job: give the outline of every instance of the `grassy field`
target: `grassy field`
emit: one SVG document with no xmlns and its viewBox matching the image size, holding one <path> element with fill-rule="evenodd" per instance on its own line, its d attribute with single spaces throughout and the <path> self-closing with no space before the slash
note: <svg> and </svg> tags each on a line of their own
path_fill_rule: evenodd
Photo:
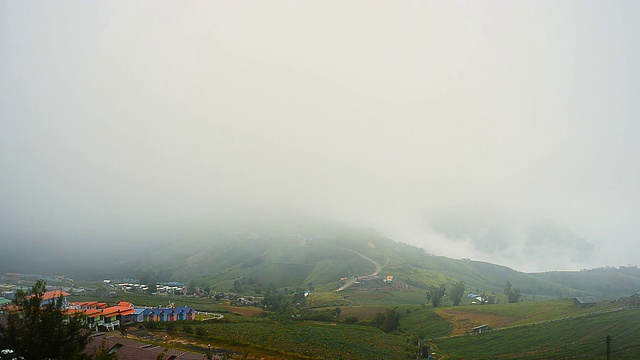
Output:
<svg viewBox="0 0 640 360">
<path fill-rule="evenodd" d="M 452 326 L 451 335 L 462 335 L 470 332 L 473 327 L 485 324 L 489 324 L 491 328 L 501 328 L 510 326 L 527 324 L 573 316 L 615 308 L 621 305 L 610 302 L 601 302 L 596 306 L 588 308 L 580 308 L 575 306 L 572 300 L 554 300 L 550 301 L 524 302 L 509 304 L 486 305 L 482 306 L 474 305 L 454 307 L 445 307 L 437 310 L 438 315 L 447 320 Z"/>
<path fill-rule="evenodd" d="M 636 359 L 640 357 L 640 326 L 640 310 L 632 309 L 613 312 L 604 312 L 592 315 L 577 315 L 573 317 L 492 331 L 477 335 L 469 335 L 439 339 L 434 341 L 438 358 L 475 359 L 515 358 L 522 359 L 590 358 L 605 358 L 606 351 L 605 338 L 608 334 L 613 337 L 612 359 Z"/>
<path fill-rule="evenodd" d="M 326 322 L 310 321 L 294 321 L 287 315 L 268 315 L 258 308 L 231 307 L 228 303 L 216 303 L 212 298 L 189 298 L 120 292 L 116 298 L 68 297 L 72 301 L 98 300 L 112 304 L 122 299 L 138 305 L 158 306 L 173 302 L 178 306 L 189 306 L 202 311 L 225 312 L 223 321 L 198 321 L 175 327 L 176 336 L 192 337 L 199 333 L 199 339 L 220 346 L 257 352 L 264 351 L 308 359 L 398 359 L 407 357 L 408 337 L 422 337 L 430 340 L 435 348 L 435 359 L 466 359 L 519 358 L 530 359 L 603 357 L 604 351 L 604 338 L 610 334 L 613 338 L 613 352 L 615 360 L 640 358 L 640 328 L 640 310 L 633 309 L 618 311 L 622 303 L 602 301 L 596 306 L 588 308 L 577 308 L 571 299 L 528 301 L 511 304 L 446 306 L 435 308 L 417 301 L 422 301 L 422 292 L 390 287 L 382 288 L 364 286 L 351 288 L 343 292 L 312 292 L 307 299 L 307 307 L 314 311 L 331 310 L 339 306 L 341 315 Z M 399 330 L 387 334 L 368 324 L 377 313 L 383 313 L 389 308 L 394 308 L 401 314 Z M 492 331 L 477 335 L 469 335 L 472 327 L 488 323 Z M 341 321 L 350 316 L 358 317 L 358 324 L 347 325 Z M 192 327 L 188 333 L 179 334 L 184 327 Z"/>
<path fill-rule="evenodd" d="M 206 334 L 202 339 L 218 346 L 228 344 L 245 347 L 249 352 L 253 348 L 275 351 L 285 354 L 292 353 L 301 355 L 313 359 L 394 359 L 405 358 L 406 354 L 403 344 L 403 337 L 399 335 L 390 335 L 372 327 L 364 326 L 308 322 L 274 322 L 270 321 L 252 322 L 234 322 L 230 323 L 216 322 L 193 326 L 202 328 Z"/>
<path fill-rule="evenodd" d="M 452 330 L 452 324 L 444 318 L 439 315 L 433 308 L 421 308 L 413 309 L 408 312 L 407 313 L 408 307 L 401 318 L 401 328 L 405 333 L 414 334 L 427 339 L 442 337 L 449 335 Z"/>
</svg>

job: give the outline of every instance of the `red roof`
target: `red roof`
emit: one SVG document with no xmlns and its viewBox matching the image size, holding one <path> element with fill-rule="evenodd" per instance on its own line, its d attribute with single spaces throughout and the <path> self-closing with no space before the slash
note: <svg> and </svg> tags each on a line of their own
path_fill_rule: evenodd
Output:
<svg viewBox="0 0 640 360">
<path fill-rule="evenodd" d="M 79 309 L 68 309 L 64 310 L 64 313 L 68 315 L 81 314 L 83 313 L 83 311 Z"/>
<path fill-rule="evenodd" d="M 107 317 L 119 314 L 122 315 L 129 315 L 135 313 L 135 309 L 127 307 L 119 306 L 114 306 L 104 309 L 102 315 L 106 316 Z"/>
<path fill-rule="evenodd" d="M 97 309 L 88 309 L 84 310 L 85 315 L 86 315 L 90 318 L 96 317 L 100 315 L 102 312 L 101 310 Z"/>
<path fill-rule="evenodd" d="M 49 291 L 44 293 L 42 299 L 44 300 L 55 299 L 61 297 L 68 296 L 71 294 L 62 291 L 60 290 L 55 290 L 53 291 Z"/>
<path fill-rule="evenodd" d="M 133 304 L 129 302 L 121 301 L 119 302 L 119 306 L 124 307 L 126 307 L 133 308 Z"/>
<path fill-rule="evenodd" d="M 109 306 L 105 303 L 94 301 L 87 301 L 85 302 L 71 302 L 70 301 L 69 306 L 77 306 L 86 309 L 99 308 L 103 309 Z"/>
</svg>

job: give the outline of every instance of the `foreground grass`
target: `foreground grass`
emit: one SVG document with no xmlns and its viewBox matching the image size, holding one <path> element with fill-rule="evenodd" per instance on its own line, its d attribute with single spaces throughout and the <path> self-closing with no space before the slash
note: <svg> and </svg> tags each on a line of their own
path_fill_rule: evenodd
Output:
<svg viewBox="0 0 640 360">
<path fill-rule="evenodd" d="M 130 293 L 120 293 L 118 298 L 94 299 L 109 302 L 120 300 L 130 301 L 137 305 L 155 306 L 174 302 L 179 306 L 187 305 L 202 311 L 225 311 L 224 321 L 200 321 L 174 325 L 171 333 L 227 348 L 244 349 L 249 352 L 264 352 L 283 354 L 282 358 L 328 359 L 406 359 L 407 338 L 418 336 L 433 340 L 438 358 L 461 359 L 513 358 L 538 359 L 574 357 L 578 359 L 604 355 L 604 338 L 610 334 L 614 339 L 613 354 L 616 359 L 640 358 L 639 330 L 640 310 L 605 312 L 621 305 L 602 301 L 598 306 L 586 309 L 575 307 L 572 300 L 556 300 L 508 304 L 463 306 L 434 308 L 418 303 L 420 292 L 393 289 L 375 289 L 363 287 L 339 293 L 315 291 L 307 299 L 314 312 L 340 307 L 342 311 L 336 322 L 294 321 L 288 316 L 263 315 L 250 317 L 231 314 L 228 305 L 215 303 L 213 299 L 158 296 Z M 363 326 L 378 312 L 382 312 L 393 306 L 401 315 L 399 332 L 387 334 L 371 326 Z M 465 333 L 480 323 L 489 323 L 493 331 L 475 336 L 447 336 Z M 355 316 L 361 321 L 354 326 L 339 322 L 347 316 Z M 95 300 L 84 296 L 69 299 L 73 301 Z"/>
<path fill-rule="evenodd" d="M 215 322 L 194 326 L 197 332 L 204 333 L 202 339 L 213 343 L 222 345 L 227 344 L 248 349 L 254 348 L 280 352 L 284 354 L 298 354 L 309 358 L 322 359 L 399 359 L 407 356 L 403 345 L 404 338 L 399 335 L 386 334 L 375 328 L 364 326 L 309 322 L 264 322 Z M 196 328 L 201 326 L 202 330 Z"/>
<path fill-rule="evenodd" d="M 533 359 L 574 358 L 604 358 L 606 354 L 605 337 L 610 334 L 613 338 L 612 358 L 619 359 L 635 359 L 640 358 L 640 329 L 637 325 L 640 320 L 640 310 L 632 309 L 614 312 L 606 312 L 590 315 L 577 315 L 573 317 L 522 326 L 518 326 L 476 335 L 469 335 L 439 339 L 435 341 L 439 357 L 462 359 L 484 359 L 507 358 Z"/>
</svg>

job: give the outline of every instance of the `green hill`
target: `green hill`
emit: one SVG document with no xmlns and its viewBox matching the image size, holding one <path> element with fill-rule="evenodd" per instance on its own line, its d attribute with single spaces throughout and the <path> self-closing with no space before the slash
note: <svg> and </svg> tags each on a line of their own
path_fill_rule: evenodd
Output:
<svg viewBox="0 0 640 360">
<path fill-rule="evenodd" d="M 195 281 L 200 286 L 210 286 L 215 289 L 225 291 L 232 289 L 247 291 L 311 285 L 324 290 L 336 289 L 341 285 L 340 278 L 369 275 L 377 269 L 374 262 L 383 267 L 380 275 L 392 275 L 396 280 L 418 289 L 426 289 L 432 285 L 451 285 L 458 281 L 464 281 L 467 291 L 501 296 L 507 280 L 521 290 L 525 298 L 562 298 L 590 295 L 603 299 L 611 299 L 631 295 L 640 289 L 640 271 L 637 267 L 607 268 L 584 271 L 536 273 L 524 273 L 502 266 L 484 262 L 434 256 L 417 247 L 393 241 L 372 231 L 333 224 L 306 223 L 299 225 L 282 226 L 268 225 L 239 225 L 231 230 L 210 232 L 207 236 L 183 236 L 179 240 L 155 247 L 137 266 L 137 271 L 153 271 L 159 280 Z"/>
<path fill-rule="evenodd" d="M 422 249 L 386 238 L 371 230 L 355 228 L 334 223 L 305 219 L 292 218 L 284 220 L 255 222 L 230 222 L 199 226 L 185 224 L 160 227 L 140 237 L 140 241 L 129 241 L 127 245 L 113 246 L 106 242 L 101 245 L 92 244 L 84 250 L 56 251 L 45 246 L 33 250 L 33 256 L 19 256 L 22 252 L 8 247 L 3 254 L 7 260 L 0 263 L 0 270 L 7 272 L 35 272 L 65 274 L 78 278 L 139 277 L 146 273 L 145 278 L 161 281 L 195 282 L 197 286 L 226 291 L 233 289 L 246 292 L 283 288 L 309 287 L 329 291 L 337 289 L 342 283 L 340 278 L 369 275 L 376 271 L 376 264 L 383 267 L 379 275 L 392 275 L 397 282 L 421 291 L 433 285 L 444 284 L 449 287 L 459 281 L 464 281 L 467 292 L 491 294 L 500 298 L 507 280 L 521 291 L 525 299 L 544 298 L 562 298 L 591 295 L 604 299 L 613 299 L 630 295 L 640 290 L 640 270 L 635 266 L 576 271 L 537 273 L 524 273 L 506 267 L 485 262 L 450 258 L 428 254 Z M 44 253 L 62 253 L 61 257 L 52 258 Z"/>
</svg>

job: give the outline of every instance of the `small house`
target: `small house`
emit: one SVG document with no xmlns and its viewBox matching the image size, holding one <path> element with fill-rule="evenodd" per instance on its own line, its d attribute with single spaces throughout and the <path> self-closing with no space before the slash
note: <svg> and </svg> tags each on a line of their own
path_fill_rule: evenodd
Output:
<svg viewBox="0 0 640 360">
<path fill-rule="evenodd" d="M 195 320 L 195 312 L 192 308 L 186 307 L 179 307 L 175 309 L 176 315 L 176 320 Z"/>
<path fill-rule="evenodd" d="M 144 318 L 143 314 L 145 310 L 144 308 L 136 308 L 135 310 L 134 308 L 134 313 L 130 315 L 130 320 L 134 322 L 141 322 L 145 319 Z"/>
<path fill-rule="evenodd" d="M 70 294 L 66 292 L 59 290 L 55 290 L 53 291 L 49 291 L 45 292 L 42 296 L 41 306 L 45 306 L 51 303 L 54 303 L 58 301 L 58 299 L 61 299 L 62 303 L 62 307 L 65 308 L 67 307 L 67 301 L 66 296 L 69 296 Z"/>
<path fill-rule="evenodd" d="M 147 308 L 148 309 L 144 309 L 142 313 L 143 317 L 143 321 L 156 321 L 158 320 L 154 317 L 153 310 L 155 309 L 151 309 Z"/>
<path fill-rule="evenodd" d="M 597 305 L 598 299 L 593 296 L 586 296 L 584 297 L 578 297 L 574 298 L 574 304 L 579 307 L 589 307 Z"/>
<path fill-rule="evenodd" d="M 485 324 L 483 325 L 477 326 L 473 328 L 472 329 L 473 334 L 479 334 L 485 332 L 489 330 L 489 324 Z"/>
</svg>

